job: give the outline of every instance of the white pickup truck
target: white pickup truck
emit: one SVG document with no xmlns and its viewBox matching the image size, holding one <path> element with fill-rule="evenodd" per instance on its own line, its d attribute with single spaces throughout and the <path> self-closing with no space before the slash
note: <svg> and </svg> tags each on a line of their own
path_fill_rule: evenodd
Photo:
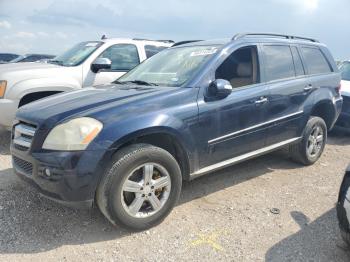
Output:
<svg viewBox="0 0 350 262">
<path fill-rule="evenodd" d="M 143 61 L 158 52 L 173 45 L 173 41 L 155 41 L 139 39 L 124 39 L 116 38 L 114 39 L 104 39 L 97 41 L 89 41 L 80 43 L 47 63 L 26 63 L 4 64 L 0 65 L 0 128 L 10 129 L 18 107 L 39 99 L 61 92 L 73 90 L 85 87 L 98 85 L 112 82 Z"/>
</svg>

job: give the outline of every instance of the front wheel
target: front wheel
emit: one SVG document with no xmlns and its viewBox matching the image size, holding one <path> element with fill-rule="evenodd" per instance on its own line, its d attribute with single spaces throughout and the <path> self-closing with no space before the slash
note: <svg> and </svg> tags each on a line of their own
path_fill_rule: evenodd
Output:
<svg viewBox="0 0 350 262">
<path fill-rule="evenodd" d="M 323 152 L 327 139 L 327 127 L 323 119 L 319 117 L 312 116 L 308 121 L 306 126 L 304 130 L 302 138 L 300 142 L 289 147 L 289 151 L 291 155 L 292 159 L 296 161 L 305 165 L 311 165 L 315 163 L 319 159 Z"/>
<path fill-rule="evenodd" d="M 342 182 L 339 194 L 337 206 L 337 215 L 341 234 L 344 240 L 350 248 L 350 170 L 348 167 L 348 170 L 345 175 Z"/>
<path fill-rule="evenodd" d="M 109 169 L 100 184 L 97 191 L 97 204 L 102 212 L 113 224 L 117 224 L 135 230 L 144 230 L 160 223 L 170 212 L 178 200 L 181 191 L 182 179 L 181 172 L 178 164 L 174 157 L 168 152 L 160 148 L 145 144 L 136 144 L 123 149 L 118 152 Z"/>
</svg>

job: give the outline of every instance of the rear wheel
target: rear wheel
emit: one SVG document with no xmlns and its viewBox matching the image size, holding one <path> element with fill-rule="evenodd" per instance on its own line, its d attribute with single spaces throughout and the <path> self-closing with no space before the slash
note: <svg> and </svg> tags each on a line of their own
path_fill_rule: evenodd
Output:
<svg viewBox="0 0 350 262">
<path fill-rule="evenodd" d="M 325 123 L 323 119 L 319 117 L 312 116 L 307 123 L 302 138 L 300 142 L 289 147 L 289 151 L 292 158 L 296 161 L 305 165 L 311 165 L 315 163 L 319 159 L 323 152 L 327 139 L 327 128 Z"/>
<path fill-rule="evenodd" d="M 109 169 L 101 182 L 97 191 L 97 202 L 100 209 L 105 216 L 114 224 L 118 224 L 125 227 L 136 230 L 142 230 L 153 226 L 161 222 L 170 212 L 176 203 L 180 195 L 182 180 L 181 172 L 178 164 L 172 155 L 163 149 L 149 145 L 143 144 L 137 144 L 126 148 L 118 152 Z"/>
</svg>

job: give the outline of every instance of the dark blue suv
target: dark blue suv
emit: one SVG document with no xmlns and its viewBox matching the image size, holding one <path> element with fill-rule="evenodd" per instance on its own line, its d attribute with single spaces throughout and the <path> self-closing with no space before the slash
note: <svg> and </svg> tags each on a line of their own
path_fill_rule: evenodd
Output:
<svg viewBox="0 0 350 262">
<path fill-rule="evenodd" d="M 240 34 L 229 40 L 211 41 L 201 41 L 176 45 L 152 57 L 113 83 L 74 92 L 60 94 L 33 103 L 20 108 L 14 125 L 11 149 L 14 169 L 19 176 L 37 188 L 40 193 L 59 202 L 77 205 L 97 203 L 101 211 L 112 223 L 139 230 L 154 226 L 167 216 L 178 200 L 183 180 L 189 180 L 239 162 L 285 147 L 289 148 L 292 157 L 303 164 L 310 165 L 317 161 L 324 149 L 328 130 L 332 128 L 341 110 L 342 99 L 339 93 L 340 83 L 340 74 L 328 49 L 316 40 L 291 36 L 264 34 Z"/>
</svg>

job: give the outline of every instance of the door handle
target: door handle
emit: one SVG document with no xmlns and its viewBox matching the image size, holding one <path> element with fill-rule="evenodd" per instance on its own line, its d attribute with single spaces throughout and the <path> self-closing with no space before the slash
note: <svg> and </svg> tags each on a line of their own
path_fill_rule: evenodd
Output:
<svg viewBox="0 0 350 262">
<path fill-rule="evenodd" d="M 307 92 L 313 89 L 313 86 L 311 84 L 309 85 L 305 87 L 304 86 L 304 91 Z"/>
<path fill-rule="evenodd" d="M 254 103 L 258 105 L 261 104 L 268 102 L 268 98 L 264 97 L 259 98 L 261 99 L 255 101 Z"/>
</svg>

